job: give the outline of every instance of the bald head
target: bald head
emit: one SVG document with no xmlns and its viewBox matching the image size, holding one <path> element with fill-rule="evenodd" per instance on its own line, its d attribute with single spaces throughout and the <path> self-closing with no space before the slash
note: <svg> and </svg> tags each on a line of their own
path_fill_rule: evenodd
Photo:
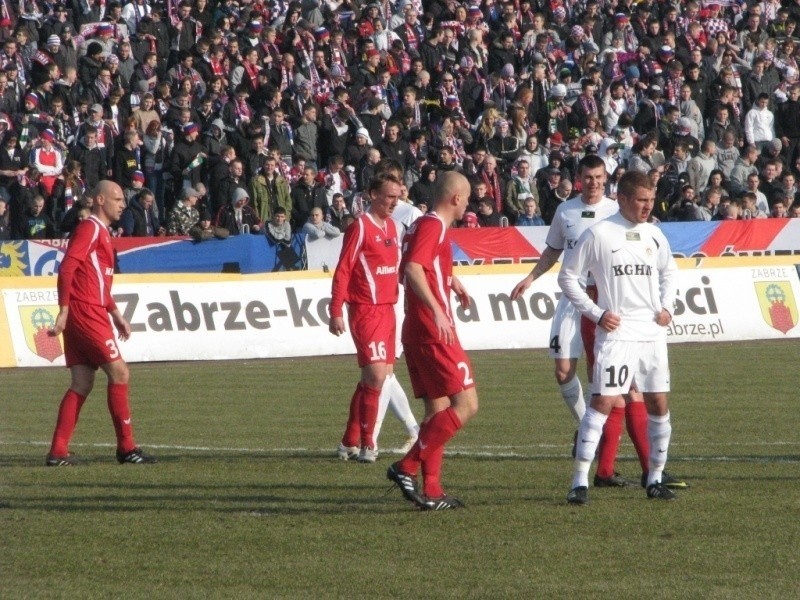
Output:
<svg viewBox="0 0 800 600">
<path fill-rule="evenodd" d="M 471 190 L 469 182 L 465 176 L 454 171 L 447 171 L 438 175 L 435 183 L 433 196 L 434 200 L 433 207 L 437 214 L 445 221 L 448 226 L 454 221 L 460 219 L 465 211 Z"/>
<path fill-rule="evenodd" d="M 108 180 L 101 180 L 93 190 L 94 203 L 92 207 L 92 214 L 108 226 L 119 220 L 125 207 L 125 202 L 122 188 L 115 182 Z"/>
</svg>

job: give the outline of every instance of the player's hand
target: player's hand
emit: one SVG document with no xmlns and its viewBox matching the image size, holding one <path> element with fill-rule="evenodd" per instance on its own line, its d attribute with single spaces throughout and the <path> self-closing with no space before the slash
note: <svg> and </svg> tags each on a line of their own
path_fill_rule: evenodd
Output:
<svg viewBox="0 0 800 600">
<path fill-rule="evenodd" d="M 520 298 L 524 293 L 531 285 L 533 281 L 533 277 L 532 274 L 529 274 L 515 286 L 511 293 L 511 299 L 514 300 Z"/>
<path fill-rule="evenodd" d="M 598 322 L 597 325 L 608 332 L 612 332 L 620 326 L 621 320 L 619 316 L 615 314 L 610 311 L 606 311 Z"/>
<path fill-rule="evenodd" d="M 458 278 L 452 277 L 451 288 L 456 294 L 462 309 L 465 309 L 469 307 L 471 303 L 471 299 L 466 289 Z"/>
<path fill-rule="evenodd" d="M 455 331 L 449 319 L 441 310 L 437 310 L 434 316 L 434 322 L 437 328 L 440 343 L 441 342 L 448 345 L 455 341 Z"/>
<path fill-rule="evenodd" d="M 343 317 L 334 317 L 330 319 L 329 330 L 331 334 L 338 336 L 346 332 L 344 321 Z"/>
<path fill-rule="evenodd" d="M 127 320 L 122 317 L 118 310 L 111 314 L 113 322 L 117 330 L 118 334 L 118 338 L 122 341 L 128 340 L 131 334 L 131 327 Z"/>
<path fill-rule="evenodd" d="M 48 336 L 55 337 L 59 335 L 64 331 L 67 320 L 68 311 L 68 307 L 63 307 L 59 312 L 56 318 L 54 326 L 48 331 Z"/>
<path fill-rule="evenodd" d="M 672 320 L 672 315 L 666 309 L 662 309 L 656 316 L 655 320 L 658 325 L 664 327 L 668 326 Z"/>
</svg>

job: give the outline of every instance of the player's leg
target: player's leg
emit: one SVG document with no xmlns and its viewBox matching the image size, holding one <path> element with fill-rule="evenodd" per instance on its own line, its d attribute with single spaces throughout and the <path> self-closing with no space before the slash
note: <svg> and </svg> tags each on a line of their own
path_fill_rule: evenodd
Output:
<svg viewBox="0 0 800 600">
<path fill-rule="evenodd" d="M 586 401 L 580 379 L 576 376 L 577 359 L 581 356 L 583 343 L 580 328 L 580 315 L 563 296 L 557 306 L 551 327 L 549 347 L 549 356 L 554 359 L 555 368 L 554 372 L 563 400 L 577 424 L 581 420 L 586 408 Z"/>
<path fill-rule="evenodd" d="M 405 427 L 408 435 L 406 451 L 416 440 L 419 430 L 419 426 L 413 413 L 406 393 L 392 369 L 390 373 L 387 377 L 388 384 L 390 391 L 390 400 L 389 405 L 393 413 L 396 417 Z"/>
<path fill-rule="evenodd" d="M 360 440 L 361 436 L 360 429 L 360 414 L 362 385 L 361 381 L 359 381 L 351 398 L 348 417 L 344 434 L 338 447 L 337 452 L 338 457 L 343 460 L 353 459 L 357 459 L 360 449 Z"/>
<path fill-rule="evenodd" d="M 108 378 L 107 399 L 108 408 L 114 426 L 117 442 L 117 449 L 116 456 L 119 463 L 146 464 L 157 462 L 155 458 L 143 452 L 135 443 L 129 399 L 129 368 L 118 352 L 115 360 L 101 364 L 100 368 L 105 372 Z"/>
<path fill-rule="evenodd" d="M 661 482 L 667 459 L 672 430 L 668 402 L 668 398 L 670 375 L 667 354 L 667 343 L 663 342 L 640 343 L 637 379 L 641 378 L 643 384 L 639 387 L 643 393 L 648 417 L 648 439 L 650 447 L 647 482 L 647 496 L 653 498 L 670 500 L 675 498 L 675 494 Z"/>
<path fill-rule="evenodd" d="M 619 404 L 622 395 L 627 393 L 633 377 L 631 361 L 636 354 L 625 342 L 604 342 L 595 348 L 595 361 L 592 386 L 593 397 L 579 428 L 571 491 L 567 498 L 569 503 L 582 504 L 588 503 L 588 474 L 603 432 L 604 426 L 613 407 Z"/>
<path fill-rule="evenodd" d="M 373 434 L 379 410 L 379 398 L 387 378 L 388 366 L 386 362 L 373 362 L 361 367 L 361 388 L 359 413 L 360 439 L 360 445 L 359 462 L 375 462 L 377 455 L 377 447 Z"/>
<path fill-rule="evenodd" d="M 626 429 L 633 444 L 639 460 L 642 473 L 647 473 L 649 456 L 649 445 L 647 437 L 647 425 L 648 421 L 647 412 L 643 397 L 641 393 L 632 389 L 626 397 L 625 416 Z"/>
<path fill-rule="evenodd" d="M 70 367 L 71 379 L 70 386 L 61 401 L 50 449 L 46 461 L 47 466 L 69 466 L 74 463 L 69 454 L 69 444 L 78 421 L 80 411 L 94 384 L 95 368 L 85 365 L 74 365 Z"/>
</svg>

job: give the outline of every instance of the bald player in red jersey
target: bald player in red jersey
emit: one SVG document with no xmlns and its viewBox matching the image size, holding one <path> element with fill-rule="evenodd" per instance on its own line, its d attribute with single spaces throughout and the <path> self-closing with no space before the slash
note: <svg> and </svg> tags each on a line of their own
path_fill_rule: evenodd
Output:
<svg viewBox="0 0 800 600">
<path fill-rule="evenodd" d="M 345 332 L 343 305 L 347 303 L 351 333 L 356 347 L 361 377 L 351 401 L 349 417 L 344 435 L 338 449 L 338 456 L 344 460 L 356 458 L 361 462 L 374 463 L 378 455 L 374 432 L 379 410 L 379 400 L 382 390 L 396 402 L 405 402 L 406 422 L 410 434 L 416 434 L 416 422 L 410 410 L 406 396 L 393 374 L 395 359 L 396 320 L 394 308 L 399 296 L 398 270 L 400 261 L 400 240 L 396 226 L 391 214 L 398 200 L 403 182 L 391 173 L 381 173 L 371 179 L 367 191 L 370 198 L 370 209 L 347 228 L 340 257 L 333 279 L 329 331 L 338 336 Z"/>
<path fill-rule="evenodd" d="M 406 290 L 406 314 L 402 332 L 402 339 L 414 394 L 424 400 L 426 413 L 417 441 L 404 458 L 389 467 L 387 477 L 399 486 L 405 498 L 424 510 L 443 510 L 464 507 L 462 502 L 445 494 L 441 484 L 440 475 L 445 445 L 478 410 L 478 400 L 471 363 L 459 342 L 450 305 L 451 291 L 456 294 L 463 309 L 470 305 L 470 298 L 462 284 L 452 273 L 452 253 L 448 231 L 452 224 L 463 216 L 470 194 L 470 184 L 463 175 L 453 172 L 444 172 L 437 178 L 434 189 L 433 210 L 417 220 L 410 228 L 403 241 L 403 256 L 400 275 Z M 423 478 L 423 491 L 417 489 L 416 476 L 421 467 Z"/>
<path fill-rule="evenodd" d="M 128 395 L 129 370 L 121 355 L 111 325 L 112 320 L 121 341 L 128 339 L 131 332 L 130 326 L 118 309 L 111 295 L 111 290 L 114 268 L 114 254 L 108 227 L 119 219 L 125 206 L 122 188 L 112 181 L 100 181 L 93 192 L 94 202 L 91 216 L 78 224 L 71 238 L 59 270 L 58 291 L 60 310 L 53 328 L 49 333 L 54 336 L 63 333 L 66 363 L 71 373 L 71 384 L 61 402 L 50 451 L 46 459 L 46 466 L 72 466 L 77 462 L 69 452 L 69 444 L 83 404 L 93 388 L 96 370 L 101 368 L 108 377 L 107 400 L 117 439 L 117 459 L 120 463 L 143 464 L 156 462 L 155 458 L 144 453 L 134 441 Z"/>
</svg>

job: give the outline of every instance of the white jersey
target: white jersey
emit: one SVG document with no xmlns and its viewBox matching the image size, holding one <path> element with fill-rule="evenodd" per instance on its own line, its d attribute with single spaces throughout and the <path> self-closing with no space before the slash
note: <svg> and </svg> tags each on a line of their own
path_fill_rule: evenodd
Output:
<svg viewBox="0 0 800 600">
<path fill-rule="evenodd" d="M 546 244 L 556 250 L 563 250 L 562 260 L 567 259 L 583 232 L 601 220 L 617 213 L 619 209 L 617 202 L 604 196 L 600 202 L 591 205 L 584 202 L 581 195 L 562 203 L 558 206 L 550 226 L 546 239 Z"/>
<path fill-rule="evenodd" d="M 677 267 L 666 238 L 658 228 L 649 223 L 631 223 L 619 213 L 598 223 L 582 235 L 573 251 L 567 256 L 558 277 L 560 287 L 579 312 L 595 322 L 599 321 L 605 311 L 610 311 L 620 316 L 621 324 L 613 333 L 597 327 L 597 341 L 612 340 L 624 340 L 645 342 L 666 340 L 666 329 L 655 322 L 656 316 L 665 308 L 672 313 L 676 296 L 676 281 Z M 589 297 L 581 284 L 589 271 L 593 274 L 598 293 L 598 300 L 596 304 Z"/>
<path fill-rule="evenodd" d="M 399 200 L 390 217 L 396 222 L 401 239 L 405 233 L 414 221 L 423 214 L 421 210 L 409 202 L 407 202 Z"/>
</svg>

